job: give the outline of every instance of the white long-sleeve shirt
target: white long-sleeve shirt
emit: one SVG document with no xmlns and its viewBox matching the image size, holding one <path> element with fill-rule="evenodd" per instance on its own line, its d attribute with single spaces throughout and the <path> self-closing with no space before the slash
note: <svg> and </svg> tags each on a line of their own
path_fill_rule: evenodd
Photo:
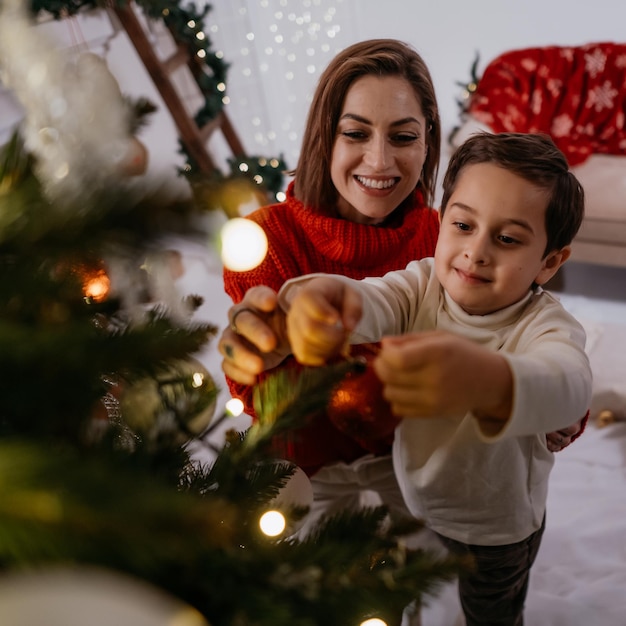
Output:
<svg viewBox="0 0 626 626">
<path fill-rule="evenodd" d="M 445 293 L 436 277 L 432 258 L 410 263 L 406 269 L 359 281 L 340 277 L 363 294 L 363 316 L 352 338 L 353 343 L 379 340 L 382 336 L 437 329 L 460 334 L 484 346 L 501 352 L 510 364 L 513 377 L 513 403 L 511 416 L 497 435 L 484 434 L 471 413 L 454 417 L 404 418 L 396 431 L 393 453 L 395 471 L 409 510 L 442 535 L 468 544 L 503 545 L 521 541 L 539 528 L 545 513 L 549 474 L 554 461 L 553 454 L 547 449 L 545 434 L 568 426 L 585 415 L 591 400 L 591 369 L 584 349 L 585 335 L 582 327 L 551 294 L 537 287 L 522 300 L 490 315 L 469 315 Z M 281 300 L 288 299 L 287 291 L 310 275 L 288 282 L 281 291 Z"/>
</svg>

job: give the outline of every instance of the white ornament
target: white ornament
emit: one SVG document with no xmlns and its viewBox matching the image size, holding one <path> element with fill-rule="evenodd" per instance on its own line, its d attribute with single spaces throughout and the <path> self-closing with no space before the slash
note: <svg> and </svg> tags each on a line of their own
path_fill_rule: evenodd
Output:
<svg viewBox="0 0 626 626">
<path fill-rule="evenodd" d="M 118 84 L 103 59 L 91 53 L 84 53 L 77 56 L 57 48 L 53 42 L 37 30 L 26 9 L 26 4 L 16 0 L 3 0 L 0 4 L 0 79 L 17 96 L 25 111 L 22 134 L 27 150 L 36 156 L 36 172 L 46 194 L 52 199 L 61 199 L 73 208 L 90 206 L 85 195 L 105 189 L 110 183 L 119 179 L 132 139 L 129 132 L 131 111 L 122 96 Z"/>
<path fill-rule="evenodd" d="M 155 587 L 127 576 L 96 568 L 79 567 L 73 568 L 44 568 L 36 571 L 8 574 L 0 577 L 0 624 L 14 626 L 107 626 L 209 626 L 207 621 L 194 609 Z"/>
</svg>

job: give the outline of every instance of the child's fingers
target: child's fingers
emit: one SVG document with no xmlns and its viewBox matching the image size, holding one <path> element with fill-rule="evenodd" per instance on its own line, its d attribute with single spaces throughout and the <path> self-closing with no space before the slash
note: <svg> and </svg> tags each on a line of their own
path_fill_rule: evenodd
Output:
<svg viewBox="0 0 626 626">
<path fill-rule="evenodd" d="M 316 366 L 324 363 L 331 357 L 339 353 L 345 340 L 346 332 L 340 320 L 339 313 L 325 300 L 318 293 L 308 293 L 302 292 L 293 302 L 287 320 L 287 330 L 292 350 L 294 355 L 298 361 L 306 365 Z"/>
</svg>

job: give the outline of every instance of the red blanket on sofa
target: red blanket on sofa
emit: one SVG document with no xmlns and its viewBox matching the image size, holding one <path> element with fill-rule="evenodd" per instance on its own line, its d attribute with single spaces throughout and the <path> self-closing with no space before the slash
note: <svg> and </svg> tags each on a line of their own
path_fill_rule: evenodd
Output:
<svg viewBox="0 0 626 626">
<path fill-rule="evenodd" d="M 468 112 L 497 132 L 544 132 L 550 134 L 572 166 L 582 163 L 593 153 L 626 155 L 626 44 L 594 43 L 576 47 L 560 47 L 554 46 L 510 51 L 496 58 L 487 66 L 468 105 Z"/>
</svg>

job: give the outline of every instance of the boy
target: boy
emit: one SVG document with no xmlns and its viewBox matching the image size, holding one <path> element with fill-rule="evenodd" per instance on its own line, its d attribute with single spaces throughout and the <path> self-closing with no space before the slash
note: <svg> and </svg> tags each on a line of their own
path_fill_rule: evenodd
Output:
<svg viewBox="0 0 626 626">
<path fill-rule="evenodd" d="M 473 575 L 459 581 L 459 593 L 468 626 L 521 625 L 530 569 L 538 550 L 544 525 L 548 480 L 553 461 L 543 433 L 568 427 L 574 415 L 584 416 L 591 399 L 591 373 L 584 347 L 584 330 L 542 286 L 571 255 L 571 243 L 583 218 L 584 194 L 561 152 L 547 135 L 485 133 L 472 136 L 453 154 L 443 183 L 440 233 L 434 258 L 411 262 L 406 269 L 359 281 L 322 275 L 289 281 L 281 292 L 281 302 L 290 307 L 285 324 L 295 358 L 308 365 L 319 365 L 340 352 L 349 334 L 351 344 L 382 339 L 381 351 L 373 364 L 395 413 L 404 417 L 397 429 L 393 452 L 395 469 L 408 508 L 436 532 L 450 550 L 473 553 L 476 565 Z"/>
</svg>

